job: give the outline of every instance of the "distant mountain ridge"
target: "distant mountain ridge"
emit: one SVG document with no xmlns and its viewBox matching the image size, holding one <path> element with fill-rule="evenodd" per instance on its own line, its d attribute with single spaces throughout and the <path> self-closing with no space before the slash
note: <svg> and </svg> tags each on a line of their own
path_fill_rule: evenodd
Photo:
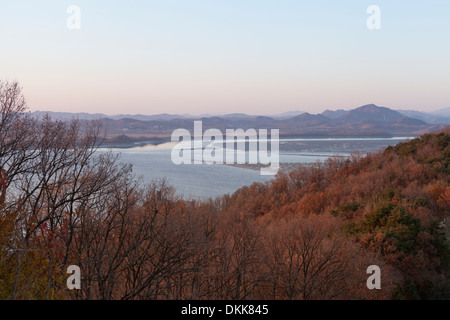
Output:
<svg viewBox="0 0 450 320">
<path fill-rule="evenodd" d="M 432 112 L 430 113 L 433 115 L 440 116 L 450 118 L 450 107 L 442 109 Z"/>
<path fill-rule="evenodd" d="M 340 117 L 344 115 L 344 114 L 348 112 L 348 111 L 340 109 L 338 110 L 326 110 L 321 114 L 331 119 L 335 119 Z"/>
<path fill-rule="evenodd" d="M 99 113 L 89 114 L 91 113 L 76 113 L 64 112 L 42 111 L 35 111 L 31 113 L 38 118 L 44 117 L 46 114 L 55 119 L 67 121 L 68 120 L 76 119 L 83 120 L 94 120 L 107 118 L 112 120 L 131 119 L 144 121 L 153 120 L 169 120 L 183 118 L 189 118 L 193 116 L 186 114 L 181 115 L 164 113 L 162 114 L 151 115 L 135 114 L 136 115 L 126 114 L 110 115 Z"/>
<path fill-rule="evenodd" d="M 442 110 L 440 114 L 439 111 L 428 113 L 419 111 L 411 110 L 400 110 L 398 111 L 406 116 L 424 121 L 428 123 L 433 124 L 443 123 L 450 124 L 450 111 L 449 109 L 449 114 L 447 116 Z"/>
<path fill-rule="evenodd" d="M 394 122 L 404 117 L 401 113 L 385 107 L 380 107 L 373 104 L 369 104 L 349 111 L 337 118 L 341 121 L 349 121 L 353 122 L 362 121 L 367 121 L 390 122 Z"/>
<path fill-rule="evenodd" d="M 277 116 L 248 115 L 243 113 L 226 114 L 218 116 L 205 115 L 201 116 L 161 114 L 155 115 L 119 115 L 113 116 L 101 114 L 45 112 L 38 111 L 32 113 L 38 117 L 42 117 L 46 114 L 53 118 L 64 120 L 76 118 L 81 120 L 102 119 L 109 132 L 110 137 L 122 136 L 121 140 L 142 139 L 150 137 L 170 137 L 174 129 L 183 128 L 193 130 L 193 120 L 202 120 L 203 130 L 214 128 L 221 130 L 232 129 L 279 129 L 281 135 L 290 136 L 319 136 L 323 137 L 340 136 L 382 136 L 403 135 L 414 136 L 444 128 L 450 122 L 434 123 L 429 123 L 417 117 L 410 117 L 406 114 L 415 115 L 415 113 L 396 111 L 386 107 L 381 107 L 374 104 L 369 104 L 350 110 L 340 110 L 334 111 L 328 110 L 320 114 L 312 114 L 305 112 L 291 112 Z"/>
<path fill-rule="evenodd" d="M 48 115 L 53 118 L 61 120 L 70 120 L 75 118 L 82 120 L 89 120 L 107 118 L 115 120 L 119 120 L 127 118 L 144 121 L 153 120 L 193 119 L 197 118 L 220 117 L 228 119 L 249 119 L 257 117 L 262 115 L 251 115 L 243 113 L 221 114 L 211 114 L 193 115 L 185 113 L 183 114 L 170 114 L 166 113 L 149 115 L 145 114 L 120 114 L 114 115 L 99 113 L 88 113 L 84 112 L 80 113 L 45 111 L 35 111 L 31 113 L 38 117 L 42 117 Z M 432 124 L 442 123 L 446 124 L 450 124 L 450 108 L 440 110 L 433 112 L 426 112 L 411 110 L 400 110 L 396 111 L 385 107 L 379 107 L 374 104 L 369 104 L 355 109 L 349 110 L 337 109 L 339 110 L 326 110 L 320 114 L 331 119 L 336 119 L 350 113 L 353 118 L 358 117 L 358 113 L 364 117 L 365 115 L 370 117 L 376 113 L 385 115 L 388 118 L 393 116 L 399 118 L 399 113 L 410 118 L 414 118 Z M 297 110 L 298 111 L 291 111 L 273 115 L 264 115 L 279 120 L 292 118 L 309 112 Z"/>
</svg>

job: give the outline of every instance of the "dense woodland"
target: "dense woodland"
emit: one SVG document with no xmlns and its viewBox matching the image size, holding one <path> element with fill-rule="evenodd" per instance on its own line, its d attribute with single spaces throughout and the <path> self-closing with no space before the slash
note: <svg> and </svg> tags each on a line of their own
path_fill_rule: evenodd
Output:
<svg viewBox="0 0 450 320">
<path fill-rule="evenodd" d="M 95 152 L 105 135 L 99 122 L 83 123 L 33 119 L 27 111 L 25 100 L 17 83 L 0 82 L 0 299 L 370 299 L 450 299 L 450 255 L 448 238 L 450 231 L 450 128 L 409 141 L 363 157 L 356 155 L 348 159 L 335 159 L 281 174 L 267 184 L 256 183 L 228 195 L 205 201 L 183 200 L 177 196 L 174 188 L 161 180 L 146 186 L 134 175 L 130 166 L 120 164 L 117 157 L 110 153 L 99 155 Z M 66 285 L 68 265 L 77 265 L 81 268 L 82 282 L 81 290 L 68 290 Z M 368 290 L 366 268 L 371 265 L 379 265 L 382 272 L 381 290 Z"/>
</svg>

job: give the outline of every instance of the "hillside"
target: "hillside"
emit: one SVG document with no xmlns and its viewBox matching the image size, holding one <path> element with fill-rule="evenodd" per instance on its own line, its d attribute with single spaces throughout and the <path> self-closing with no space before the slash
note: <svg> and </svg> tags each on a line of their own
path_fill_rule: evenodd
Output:
<svg viewBox="0 0 450 320">
<path fill-rule="evenodd" d="M 449 247 L 450 223 L 448 219 L 450 215 L 450 126 L 441 132 L 424 135 L 408 142 L 404 142 L 380 152 L 361 158 L 354 157 L 348 160 L 330 160 L 310 168 L 301 168 L 286 174 L 279 174 L 276 179 L 266 184 L 255 184 L 250 187 L 244 187 L 226 199 L 228 213 L 236 211 L 253 216 L 259 221 L 271 225 L 280 219 L 295 219 L 299 217 L 321 217 L 320 222 L 315 222 L 315 227 L 320 229 L 320 223 L 333 221 L 340 234 L 363 250 L 365 255 L 375 254 L 381 257 L 386 271 L 385 277 L 394 283 L 389 292 L 389 298 L 402 299 L 424 299 L 450 297 L 444 293 L 450 291 L 450 254 Z"/>
</svg>

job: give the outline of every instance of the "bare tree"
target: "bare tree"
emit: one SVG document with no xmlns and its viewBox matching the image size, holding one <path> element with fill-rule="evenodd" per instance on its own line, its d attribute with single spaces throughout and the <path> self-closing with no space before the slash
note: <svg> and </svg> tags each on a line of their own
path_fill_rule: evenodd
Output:
<svg viewBox="0 0 450 320">
<path fill-rule="evenodd" d="M 293 218 L 283 221 L 273 227 L 271 234 L 268 239 L 266 264 L 269 270 L 272 294 L 273 299 L 329 299 L 338 297 L 347 289 L 343 286 L 350 275 L 350 262 L 346 258 L 344 241 L 338 237 L 332 234 L 333 228 L 319 216 L 313 216 L 306 218 Z"/>
<path fill-rule="evenodd" d="M 25 283 L 27 269 L 37 256 L 36 252 L 46 258 L 46 266 L 37 269 L 46 269 L 45 286 L 37 290 L 48 299 L 55 288 L 55 273 L 61 273 L 63 266 L 69 261 L 71 244 L 77 231 L 79 217 L 78 212 L 92 203 L 96 203 L 99 199 L 107 197 L 106 192 L 111 190 L 112 185 L 117 185 L 119 180 L 131 179 L 129 167 L 119 165 L 116 157 L 110 153 L 98 154 L 98 149 L 102 141 L 102 128 L 100 122 L 90 122 L 82 125 L 76 120 L 69 123 L 53 120 L 48 117 L 41 119 L 34 119 L 26 112 L 26 104 L 18 84 L 0 82 L 1 117 L 0 122 L 0 170 L 2 178 L 2 216 L 14 216 L 14 227 L 9 236 L 14 241 L 8 249 L 8 259 L 15 262 L 11 293 L 11 298 L 18 298 L 33 285 L 32 281 L 25 285 L 24 290 L 19 292 L 20 283 Z M 42 278 L 40 273 L 35 277 Z"/>
</svg>

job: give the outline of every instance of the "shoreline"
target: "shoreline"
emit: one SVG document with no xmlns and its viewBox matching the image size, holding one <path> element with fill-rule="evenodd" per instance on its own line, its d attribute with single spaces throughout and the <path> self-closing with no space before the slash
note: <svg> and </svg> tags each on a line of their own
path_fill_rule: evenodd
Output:
<svg viewBox="0 0 450 320">
<path fill-rule="evenodd" d="M 172 142 L 170 137 L 140 137 L 138 138 L 125 135 L 120 135 L 112 138 L 108 138 L 100 144 L 100 148 L 113 148 L 124 149 L 138 147 L 144 147 L 150 145 L 158 146 L 165 143 Z M 285 136 L 280 136 L 280 139 L 303 139 L 312 141 L 316 139 L 324 140 L 324 141 L 328 140 L 332 141 L 333 140 L 346 139 L 350 140 L 355 139 L 355 140 L 366 139 L 375 139 L 386 140 L 398 138 L 396 136 L 385 137 L 379 136 L 312 136 L 297 136 L 287 135 Z M 400 138 L 406 138 L 410 139 L 415 137 L 409 136 L 397 136 Z"/>
<path fill-rule="evenodd" d="M 280 167 L 278 173 L 287 173 L 297 169 L 301 167 L 308 167 L 316 163 L 314 162 L 306 162 L 302 163 L 298 162 L 291 162 L 287 163 L 280 163 Z M 225 164 L 227 163 L 221 165 L 225 165 L 240 168 L 250 170 L 259 171 L 261 168 L 268 167 L 268 166 L 260 164 Z"/>
</svg>

